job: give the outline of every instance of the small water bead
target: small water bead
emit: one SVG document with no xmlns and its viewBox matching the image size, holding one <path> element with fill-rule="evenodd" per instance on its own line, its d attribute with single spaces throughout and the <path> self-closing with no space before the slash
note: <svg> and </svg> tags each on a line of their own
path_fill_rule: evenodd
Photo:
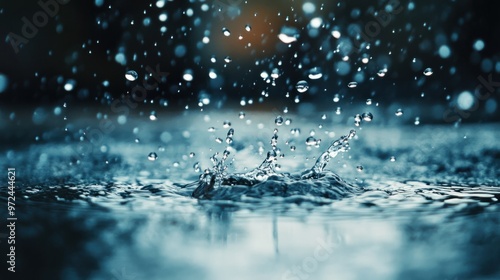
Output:
<svg viewBox="0 0 500 280">
<path fill-rule="evenodd" d="M 244 119 L 246 115 L 244 112 L 240 112 L 239 114 L 239 118 L 242 119 Z"/>
<path fill-rule="evenodd" d="M 366 105 L 371 105 L 372 103 L 372 99 L 367 99 L 366 101 Z"/>
<path fill-rule="evenodd" d="M 134 81 L 137 80 L 138 76 L 138 73 L 137 72 L 133 70 L 130 70 L 125 73 L 125 78 L 130 81 Z"/>
<path fill-rule="evenodd" d="M 294 128 L 290 130 L 290 132 L 292 135 L 299 136 L 301 131 L 299 128 Z"/>
<path fill-rule="evenodd" d="M 295 87 L 296 89 L 299 93 L 303 93 L 306 92 L 309 88 L 309 86 L 307 82 L 308 81 L 302 80 L 298 82 L 297 83 Z"/>
<path fill-rule="evenodd" d="M 276 116 L 275 123 L 276 125 L 281 126 L 283 124 L 284 120 L 282 116 L 278 116 L 277 118 Z"/>
<path fill-rule="evenodd" d="M 223 160 L 226 160 L 230 153 L 228 150 L 224 150 L 222 157 Z"/>
<path fill-rule="evenodd" d="M 356 83 L 358 82 L 349 82 L 348 84 L 348 88 L 356 88 L 358 84 Z"/>
<path fill-rule="evenodd" d="M 153 161 L 155 161 L 158 157 L 156 153 L 155 152 L 151 152 L 148 156 L 148 160 Z"/>
<path fill-rule="evenodd" d="M 159 152 L 164 152 L 165 150 L 166 149 L 162 146 L 159 146 L 158 149 Z"/>
<path fill-rule="evenodd" d="M 270 144 L 272 145 L 273 149 L 276 148 L 277 145 L 278 135 L 276 135 L 276 134 L 272 136 Z"/>
<path fill-rule="evenodd" d="M 403 115 L 403 110 L 400 108 L 396 110 L 395 115 L 399 117 Z"/>
<path fill-rule="evenodd" d="M 327 117 L 326 113 L 325 115 L 324 113 L 321 117 L 322 120 L 325 120 Z"/>
<path fill-rule="evenodd" d="M 333 99 L 334 103 L 335 101 L 336 103 L 340 101 L 340 97 L 339 94 L 335 94 Z"/>
<path fill-rule="evenodd" d="M 135 141 L 135 143 L 140 143 L 140 139 L 138 138 L 136 138 Z"/>
<path fill-rule="evenodd" d="M 382 69 L 378 71 L 377 74 L 379 77 L 384 77 L 386 75 L 387 71 L 387 69 Z"/>
<path fill-rule="evenodd" d="M 396 160 L 397 159 L 393 156 L 391 156 L 390 159 L 391 162 L 395 162 Z"/>
<path fill-rule="evenodd" d="M 364 166 L 358 165 L 356 168 L 358 172 L 362 172 L 364 168 L 362 167 Z"/>
<path fill-rule="evenodd" d="M 416 117 L 414 123 L 415 125 L 419 125 L 420 123 L 420 118 L 418 117 Z"/>
<path fill-rule="evenodd" d="M 338 115 L 340 115 L 342 111 L 341 107 L 337 107 L 335 113 Z"/>
<path fill-rule="evenodd" d="M 222 31 L 225 37 L 226 36 L 227 37 L 231 35 L 230 31 L 226 28 L 222 28 Z"/>
<path fill-rule="evenodd" d="M 216 131 L 215 127 L 209 127 L 208 130 L 208 132 L 215 132 Z"/>
<path fill-rule="evenodd" d="M 220 138 L 218 136 L 215 140 L 216 142 L 220 144 L 221 143 L 224 141 Z"/>
<path fill-rule="evenodd" d="M 190 159 L 191 158 L 195 157 L 195 153 L 194 152 L 190 152 L 189 155 Z"/>
<path fill-rule="evenodd" d="M 228 63 L 232 62 L 232 60 L 230 56 L 226 56 L 224 59 L 225 62 Z"/>
<path fill-rule="evenodd" d="M 157 116 L 155 111 L 152 111 L 150 114 L 149 118 L 151 119 L 149 120 L 155 121 L 157 120 Z"/>
<path fill-rule="evenodd" d="M 227 121 L 224 121 L 223 123 L 223 127 L 226 128 L 232 127 L 231 126 L 231 122 Z"/>
<path fill-rule="evenodd" d="M 248 24 L 246 25 L 245 26 L 245 30 L 248 32 L 252 31 L 251 30 L 251 26 Z"/>
<path fill-rule="evenodd" d="M 372 113 L 368 112 L 366 112 L 362 114 L 362 119 L 367 122 L 369 122 L 373 120 L 373 116 Z"/>
<path fill-rule="evenodd" d="M 311 136 L 307 138 L 306 141 L 306 145 L 311 146 L 316 145 L 318 141 L 312 136 Z"/>
<path fill-rule="evenodd" d="M 433 74 L 433 70 L 430 68 L 426 68 L 423 73 L 425 76 L 431 76 Z"/>
<path fill-rule="evenodd" d="M 292 123 L 292 119 L 287 118 L 285 121 L 285 125 L 290 125 Z"/>
<path fill-rule="evenodd" d="M 199 162 L 196 162 L 193 166 L 194 171 L 197 173 L 198 173 L 202 170 L 201 169 Z"/>
<path fill-rule="evenodd" d="M 288 107 L 284 107 L 283 112 L 285 114 L 287 114 L 289 111 Z"/>
<path fill-rule="evenodd" d="M 295 151 L 296 150 L 296 146 L 292 146 L 294 145 L 290 146 L 290 150 L 292 151 Z"/>
</svg>

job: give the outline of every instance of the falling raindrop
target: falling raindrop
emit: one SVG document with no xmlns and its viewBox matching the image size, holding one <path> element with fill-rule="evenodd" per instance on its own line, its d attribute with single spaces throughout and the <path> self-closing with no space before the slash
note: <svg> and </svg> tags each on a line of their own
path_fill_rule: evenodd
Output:
<svg viewBox="0 0 500 280">
<path fill-rule="evenodd" d="M 373 120 L 373 116 L 372 113 L 368 112 L 366 112 L 362 114 L 362 119 L 367 122 L 369 122 Z"/>
<path fill-rule="evenodd" d="M 223 31 L 224 36 L 226 36 L 226 37 L 231 35 L 230 31 L 226 28 L 222 28 L 222 33 Z"/>
<path fill-rule="evenodd" d="M 149 117 L 151 121 L 155 121 L 157 120 L 157 116 L 155 111 L 151 111 L 151 112 Z"/>
<path fill-rule="evenodd" d="M 299 93 L 303 93 L 306 92 L 309 88 L 309 86 L 307 82 L 308 81 L 302 80 L 298 82 L 297 83 L 295 87 L 296 89 Z"/>
<path fill-rule="evenodd" d="M 138 74 L 137 72 L 133 70 L 130 70 L 125 73 L 125 75 L 126 79 L 130 81 L 134 81 L 138 78 Z"/>
<path fill-rule="evenodd" d="M 151 152 L 148 156 L 148 160 L 153 161 L 155 161 L 158 157 L 156 153 L 155 152 Z"/>
<path fill-rule="evenodd" d="M 356 83 L 358 82 L 349 82 L 348 85 L 349 88 L 356 88 L 358 84 Z"/>
<path fill-rule="evenodd" d="M 311 136 L 307 138 L 306 141 L 306 145 L 311 146 L 316 145 L 318 141 L 312 136 Z"/>
<path fill-rule="evenodd" d="M 384 77 L 386 74 L 387 73 L 387 69 L 382 69 L 378 71 L 377 75 L 380 77 Z"/>
<path fill-rule="evenodd" d="M 282 116 L 278 116 L 277 118 L 276 116 L 275 123 L 276 125 L 281 126 L 283 124 L 284 120 Z"/>
<path fill-rule="evenodd" d="M 423 73 L 425 76 L 431 76 L 433 74 L 433 70 L 430 68 L 426 68 Z"/>
</svg>

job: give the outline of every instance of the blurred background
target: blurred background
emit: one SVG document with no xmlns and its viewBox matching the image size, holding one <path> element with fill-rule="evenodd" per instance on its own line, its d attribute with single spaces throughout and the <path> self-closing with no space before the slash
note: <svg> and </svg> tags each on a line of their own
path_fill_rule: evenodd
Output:
<svg viewBox="0 0 500 280">
<path fill-rule="evenodd" d="M 495 32 L 500 26 L 491 1 L 386 1 L 293 1 L 231 0 L 169 1 L 165 0 L 128 2 L 108 0 L 70 1 L 41 0 L 42 6 L 36 1 L 3 1 L 0 5 L 0 29 L 4 39 L 0 53 L 0 116 L 3 121 L 33 117 L 34 113 L 47 118 L 64 105 L 69 106 L 75 111 L 92 108 L 109 108 L 113 101 L 129 94 L 134 87 L 145 82 L 154 85 L 143 102 L 156 111 L 203 110 L 244 107 L 248 110 L 280 110 L 284 107 L 297 108 L 306 113 L 312 110 L 346 111 L 345 119 L 352 118 L 348 108 L 364 108 L 371 98 L 373 113 L 381 120 L 394 115 L 399 108 L 404 113 L 398 122 L 403 124 L 426 123 L 489 122 L 500 120 L 498 87 L 476 89 L 481 84 L 480 75 L 485 80 L 500 81 L 499 38 Z M 156 84 L 147 67 L 165 72 L 162 82 Z M 125 80 L 125 72 L 135 70 L 138 76 L 136 81 Z M 296 87 L 301 80 L 308 85 L 299 92 Z M 357 83 L 356 87 L 348 87 L 351 82 Z M 43 118 L 34 123 L 44 123 Z"/>
</svg>

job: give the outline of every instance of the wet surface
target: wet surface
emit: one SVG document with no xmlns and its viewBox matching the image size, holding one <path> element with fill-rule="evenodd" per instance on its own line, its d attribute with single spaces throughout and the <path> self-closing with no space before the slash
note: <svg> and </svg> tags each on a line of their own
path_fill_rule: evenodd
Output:
<svg viewBox="0 0 500 280">
<path fill-rule="evenodd" d="M 242 184 L 229 180 L 214 189 L 212 195 L 199 199 L 191 198 L 198 176 L 213 164 L 209 159 L 214 153 L 229 150 L 227 178 L 251 171 L 259 166 L 273 144 L 269 141 L 276 126 L 272 117 L 247 112 L 251 124 L 224 114 L 211 114 L 212 122 L 203 122 L 204 114 L 194 114 L 190 118 L 170 116 L 170 120 L 184 125 L 169 126 L 156 122 L 141 126 L 140 141 L 123 138 L 134 126 L 125 126 L 108 135 L 87 154 L 76 153 L 74 146 L 79 142 L 42 143 L 2 151 L 1 162 L 17 168 L 19 274 L 49 279 L 162 279 L 216 279 L 331 279 L 332 274 L 341 279 L 495 279 L 499 276 L 500 234 L 498 230 L 500 217 L 499 148 L 495 141 L 499 136 L 499 125 L 400 127 L 396 129 L 363 125 L 350 142 L 350 150 L 332 159 L 318 178 L 301 179 L 299 174 L 311 168 L 330 143 L 349 131 L 348 127 L 333 124 L 334 130 L 316 129 L 315 139 L 322 139 L 319 145 L 307 145 L 308 131 L 316 126 L 306 118 L 291 114 L 293 125 L 278 126 L 276 146 L 284 156 L 276 158 L 276 174 L 257 184 Z M 223 126 L 225 119 L 237 119 L 230 125 L 234 130 L 233 143 L 218 143 L 217 138 L 225 138 L 228 128 Z M 158 154 L 156 160 L 147 159 L 151 152 Z M 7 201 L 3 188 L 0 200 Z M 300 126 L 301 134 L 292 131 Z"/>
</svg>

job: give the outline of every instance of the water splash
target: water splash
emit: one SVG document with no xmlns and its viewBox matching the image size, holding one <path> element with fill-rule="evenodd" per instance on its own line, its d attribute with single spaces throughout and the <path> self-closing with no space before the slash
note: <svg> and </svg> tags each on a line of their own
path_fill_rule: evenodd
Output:
<svg viewBox="0 0 500 280">
<path fill-rule="evenodd" d="M 328 149 L 319 156 L 314 166 L 309 170 L 308 170 L 301 175 L 302 180 L 303 179 L 318 178 L 320 174 L 324 171 L 324 169 L 331 159 L 336 157 L 340 152 L 345 152 L 349 150 L 349 140 L 355 137 L 356 131 L 352 129 L 348 135 L 342 136 L 338 139 L 332 142 Z"/>
<path fill-rule="evenodd" d="M 240 186 L 255 187 L 259 185 L 266 190 L 272 189 L 272 192 L 276 193 L 276 187 L 284 192 L 289 191 L 287 185 L 291 186 L 304 180 L 311 179 L 318 179 L 326 175 L 324 173 L 325 168 L 331 159 L 336 157 L 341 152 L 345 152 L 349 150 L 349 140 L 355 136 L 356 130 L 351 130 L 349 134 L 342 136 L 338 139 L 332 142 L 328 149 L 320 155 L 312 168 L 304 172 L 298 176 L 291 175 L 288 173 L 281 173 L 275 172 L 278 166 L 277 161 L 282 151 L 277 147 L 278 139 L 278 131 L 276 128 L 270 142 L 271 148 L 267 153 L 266 157 L 258 167 L 246 173 L 236 173 L 228 175 L 226 171 L 228 167 L 226 161 L 230 153 L 227 149 L 223 152 L 222 157 L 218 159 L 218 152 L 211 157 L 213 167 L 204 171 L 198 181 L 184 186 L 183 187 L 197 186 L 191 195 L 195 198 L 211 198 L 212 191 L 219 188 L 224 185 L 233 187 Z M 346 183 L 336 174 L 332 173 L 328 178 L 323 190 L 314 190 L 308 189 L 307 192 L 322 192 L 321 196 L 328 197 L 341 197 L 344 191 L 335 190 L 332 195 L 331 190 L 326 190 L 332 186 L 341 186 L 349 189 L 350 186 Z M 234 129 L 230 129 L 228 135 L 234 136 Z M 277 181 L 282 183 L 276 184 L 272 184 Z M 270 184 L 266 184 L 269 180 Z M 323 187 L 323 184 L 318 185 Z"/>
</svg>

